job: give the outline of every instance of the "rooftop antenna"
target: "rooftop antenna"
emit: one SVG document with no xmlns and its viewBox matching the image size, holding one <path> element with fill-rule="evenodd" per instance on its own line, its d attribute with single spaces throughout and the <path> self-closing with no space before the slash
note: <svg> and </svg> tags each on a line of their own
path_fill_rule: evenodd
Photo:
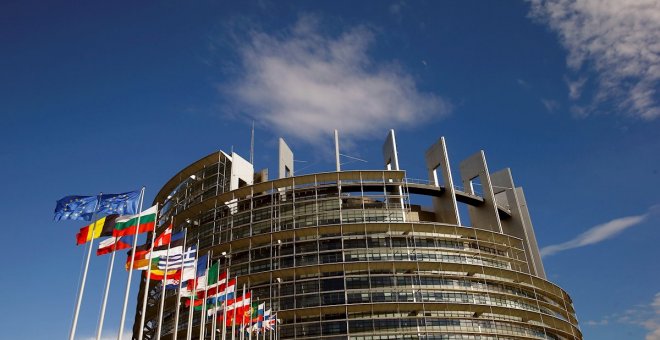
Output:
<svg viewBox="0 0 660 340">
<path fill-rule="evenodd" d="M 252 122 L 251 136 L 250 155 L 250 162 L 253 166 L 254 164 L 254 124 L 254 119 Z"/>
<path fill-rule="evenodd" d="M 334 133 L 335 150 L 336 166 L 336 171 L 339 172 L 340 172 L 340 156 L 339 149 L 338 130 L 336 129 L 335 128 Z"/>
</svg>

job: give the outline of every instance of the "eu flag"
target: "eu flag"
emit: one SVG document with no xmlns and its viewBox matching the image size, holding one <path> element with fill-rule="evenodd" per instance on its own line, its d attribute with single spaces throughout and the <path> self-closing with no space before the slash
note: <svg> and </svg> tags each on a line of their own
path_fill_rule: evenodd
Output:
<svg viewBox="0 0 660 340">
<path fill-rule="evenodd" d="M 99 215 L 115 214 L 124 215 L 130 215 L 137 214 L 141 190 L 135 191 L 116 194 L 102 194 L 100 197 L 99 205 L 97 213 Z"/>
<path fill-rule="evenodd" d="M 57 201 L 56 207 L 54 213 L 55 213 L 54 220 L 59 221 L 63 219 L 76 220 L 91 221 L 94 211 L 97 206 L 98 196 L 67 196 Z"/>
</svg>

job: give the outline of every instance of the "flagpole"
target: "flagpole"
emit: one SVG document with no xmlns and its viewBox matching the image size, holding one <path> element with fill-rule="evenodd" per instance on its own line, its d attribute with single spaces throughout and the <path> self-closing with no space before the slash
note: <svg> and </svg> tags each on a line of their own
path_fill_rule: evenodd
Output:
<svg viewBox="0 0 660 340">
<path fill-rule="evenodd" d="M 171 229 L 170 234 L 170 242 L 168 242 L 167 252 L 167 256 L 168 260 L 166 261 L 165 268 L 165 272 L 163 280 L 161 286 L 161 298 L 158 319 L 158 323 L 156 335 L 155 339 L 160 339 L 161 332 L 162 328 L 162 321 L 166 289 L 168 268 L 169 264 L 169 260 L 171 243 L 171 239 L 173 232 Z M 182 255 L 182 262 L 181 275 L 183 271 L 183 264 L 184 260 Z M 173 229 L 173 218 L 172 216 L 170 225 Z M 184 238 L 184 253 L 185 251 L 185 236 Z M 181 278 L 178 280 L 181 281 Z"/>
<path fill-rule="evenodd" d="M 137 245 L 138 236 L 139 236 L 136 229 L 132 250 L 128 276 L 127 281 L 122 312 L 118 336 L 117 340 L 122 340 L 125 322 L 126 312 L 127 308 L 133 269 L 135 257 L 135 253 Z M 141 190 L 140 196 L 139 211 L 137 222 L 137 228 L 139 228 L 140 218 L 141 216 L 144 197 L 145 187 L 143 186 Z"/>
<path fill-rule="evenodd" d="M 227 294 L 228 286 L 230 278 L 229 271 L 229 267 L 227 263 L 228 262 L 225 262 L 226 266 L 226 270 L 227 284 L 225 291 L 223 314 L 222 325 L 222 339 L 220 340 L 226 340 L 226 315 L 228 303 Z M 217 312 L 216 310 L 216 315 L 214 316 L 217 320 Z M 234 291 L 234 293 L 234 298 L 236 295 Z M 234 289 L 235 291 L 235 286 Z"/>
<path fill-rule="evenodd" d="M 103 300 L 101 310 L 99 323 L 98 327 L 96 340 L 100 340 L 101 338 L 104 321 L 105 314 L 111 281 L 116 252 L 117 242 L 118 238 L 114 236 L 114 240 L 112 254 L 110 261 L 107 277 Z"/>
<path fill-rule="evenodd" d="M 232 320 L 232 324 L 231 328 L 232 332 L 232 340 L 235 340 L 235 331 L 236 315 L 237 301 L 237 297 L 234 301 L 232 314 L 233 314 Z M 244 288 L 243 291 L 242 300 L 244 297 Z"/>
<path fill-rule="evenodd" d="M 204 339 L 206 315 L 207 300 L 208 286 L 209 277 L 208 274 L 210 274 L 209 270 L 212 262 L 212 255 L 213 253 L 212 248 L 209 252 L 209 254 L 207 263 L 207 279 L 206 277 L 207 282 L 205 286 L 204 295 L 204 299 L 202 303 L 202 310 L 200 314 L 200 334 L 199 339 L 203 340 Z"/>
<path fill-rule="evenodd" d="M 252 312 L 253 314 L 252 308 L 251 306 L 253 305 L 251 300 L 250 307 L 250 315 L 248 323 L 248 339 L 251 340 L 252 340 Z M 252 295 L 252 290 L 250 290 L 250 294 Z"/>
<path fill-rule="evenodd" d="M 243 315 L 241 317 L 241 324 L 239 325 L 240 335 L 240 340 L 244 340 L 244 334 L 243 325 L 245 317 L 245 313 L 242 309 Z M 244 310 L 245 308 L 245 292 L 246 286 L 244 283 L 243 288 L 243 297 L 242 306 Z M 251 296 L 250 298 L 250 305 L 251 303 Z"/>
<path fill-rule="evenodd" d="M 78 294 L 74 316 L 70 333 L 69 340 L 74 340 L 76 331 L 80 308 L 81 306 L 89 265 L 92 250 L 93 246 L 94 238 L 90 240 L 85 262 L 85 267 L 83 275 Z M 102 194 L 101 192 L 97 198 L 92 216 L 92 227 L 90 231 L 93 236 L 95 231 L 96 225 L 96 213 L 98 209 L 100 200 Z"/>
<path fill-rule="evenodd" d="M 195 284 L 193 288 L 193 293 L 190 299 L 188 319 L 187 328 L 187 334 L 186 338 L 187 340 L 191 340 L 192 334 L 192 325 L 194 309 L 193 307 L 195 298 L 196 298 L 197 285 L 197 281 L 198 279 L 196 274 L 195 280 Z M 198 238 L 196 248 L 199 255 L 199 240 Z"/>
<path fill-rule="evenodd" d="M 179 281 L 179 285 L 177 295 L 177 297 L 175 315 L 175 321 L 173 337 L 174 340 L 177 340 L 178 332 L 178 328 L 180 309 L 181 290 L 182 290 L 183 277 L 181 277 Z M 185 228 L 184 231 L 184 239 L 183 243 L 184 247 L 186 246 L 187 238 L 187 228 Z M 195 266 L 195 273 L 196 271 L 198 256 L 198 250 L 196 247 Z"/>
<path fill-rule="evenodd" d="M 156 226 L 154 226 L 154 230 L 152 232 L 152 238 L 150 247 L 151 249 L 149 257 L 146 282 L 145 282 L 141 314 L 140 323 L 140 327 L 138 333 L 138 340 L 143 340 L 145 317 L 146 319 L 146 310 L 148 298 L 149 289 L 150 281 L 150 276 L 153 263 L 153 256 L 154 244 L 156 236 Z M 137 237 L 139 230 L 139 222 L 138 220 L 136 232 Z M 158 208 L 156 211 L 156 221 L 158 221 Z"/>
<path fill-rule="evenodd" d="M 214 302 L 214 312 L 212 316 L 212 323 L 211 340 L 215 340 L 217 331 L 216 330 L 217 322 L 217 318 L 218 296 L 218 291 L 217 293 L 218 288 L 216 288 L 216 292 Z M 224 292 L 226 297 L 226 293 L 228 286 L 229 282 L 227 276 L 225 276 L 225 287 Z M 219 270 L 221 268 L 219 267 L 217 272 L 216 281 L 216 285 L 219 280 L 220 272 Z M 204 313 L 205 315 L 204 316 L 206 317 L 206 313 Z"/>
</svg>

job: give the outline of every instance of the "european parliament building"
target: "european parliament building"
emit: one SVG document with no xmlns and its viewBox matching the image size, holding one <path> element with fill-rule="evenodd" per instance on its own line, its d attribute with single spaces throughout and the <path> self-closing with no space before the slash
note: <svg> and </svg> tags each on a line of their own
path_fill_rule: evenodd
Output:
<svg viewBox="0 0 660 340">
<path fill-rule="evenodd" d="M 163 186 L 153 202 L 162 204 L 162 221 L 174 217 L 176 231 L 187 227 L 187 244 L 198 244 L 202 252 L 212 251 L 212 257 L 239 277 L 239 286 L 246 282 L 252 290 L 252 298 L 266 302 L 282 321 L 277 326 L 277 339 L 351 339 L 360 340 L 395 339 L 582 339 L 572 300 L 566 292 L 546 278 L 523 190 L 515 185 L 509 168 L 490 173 L 483 151 L 459 162 L 458 174 L 452 173 L 444 138 L 440 139 L 426 150 L 425 157 L 428 180 L 411 180 L 399 166 L 394 131 L 390 131 L 383 146 L 383 169 L 340 171 L 337 143 L 337 171 L 295 175 L 293 152 L 283 140 L 279 139 L 279 166 L 277 179 L 269 179 L 267 170 L 255 171 L 251 163 L 235 153 L 215 152 L 185 167 Z M 151 282 L 147 305 L 145 338 L 154 338 L 157 324 L 162 321 L 162 339 L 171 339 L 174 333 L 176 292 L 167 291 L 164 318 L 159 321 L 160 282 Z M 188 325 L 188 308 L 180 307 L 177 337 L 183 338 Z M 199 329 L 201 312 L 193 312 L 192 327 Z M 206 337 L 211 338 L 210 322 L 206 322 Z M 141 301 L 139 297 L 136 320 L 140 319 Z"/>
</svg>

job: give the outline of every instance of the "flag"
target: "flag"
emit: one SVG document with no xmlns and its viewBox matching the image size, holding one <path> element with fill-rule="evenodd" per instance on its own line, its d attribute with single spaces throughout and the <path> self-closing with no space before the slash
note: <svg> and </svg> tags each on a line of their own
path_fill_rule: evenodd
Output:
<svg viewBox="0 0 660 340">
<path fill-rule="evenodd" d="M 196 267 L 184 267 L 182 271 L 181 280 L 185 283 L 189 282 L 187 281 L 193 279 L 196 277 Z M 183 286 L 184 289 L 187 287 Z"/>
<path fill-rule="evenodd" d="M 208 298 L 207 303 L 215 306 L 207 312 L 208 317 L 224 309 L 224 302 L 233 300 L 235 296 L 236 290 L 236 279 L 230 279 L 227 284 L 213 296 L 206 295 Z M 215 307 L 216 303 L 222 303 L 222 304 Z"/>
<path fill-rule="evenodd" d="M 262 303 L 258 305 L 257 310 L 257 314 L 256 323 L 257 327 L 256 328 L 257 334 L 260 333 L 263 328 L 263 324 L 265 311 L 265 303 Z"/>
<path fill-rule="evenodd" d="M 57 201 L 55 210 L 54 211 L 54 221 L 67 220 L 76 220 L 91 221 L 95 210 L 97 208 L 98 196 L 77 196 L 67 196 Z"/>
<path fill-rule="evenodd" d="M 113 232 L 115 221 L 119 215 L 114 214 L 102 218 L 91 224 L 80 229 L 79 233 L 76 234 L 76 241 L 77 245 L 80 245 L 97 238 L 101 236 L 111 236 Z"/>
<path fill-rule="evenodd" d="M 195 267 L 195 262 L 197 250 L 195 245 L 191 246 L 185 252 L 181 253 L 169 254 L 160 256 L 158 264 L 158 269 L 180 269 L 186 267 Z"/>
<path fill-rule="evenodd" d="M 193 295 L 197 288 L 198 278 L 205 277 L 208 259 L 208 254 L 206 254 L 197 258 L 197 263 L 196 270 L 193 277 L 187 280 L 185 289 L 182 289 L 181 296 L 188 296 Z"/>
<path fill-rule="evenodd" d="M 185 274 L 183 270 L 188 268 L 186 268 L 177 270 L 175 274 L 171 275 L 168 269 L 168 274 L 164 277 L 163 286 L 164 284 L 166 290 L 175 290 L 179 288 L 179 285 Z M 194 268 L 190 269 L 194 272 Z"/>
<path fill-rule="evenodd" d="M 198 272 L 198 275 L 196 279 L 188 282 L 188 290 L 193 292 L 205 289 L 210 285 L 217 282 L 219 266 L 218 262 L 209 267 L 208 272 L 206 270 L 206 262 L 204 265 L 203 272 Z M 207 261 L 209 255 L 204 255 L 203 258 Z M 200 264 L 198 260 L 198 270 Z"/>
<path fill-rule="evenodd" d="M 143 270 L 148 269 L 149 260 L 149 256 L 150 250 L 138 250 L 133 257 L 133 269 L 138 270 Z M 131 256 L 129 255 L 126 262 L 126 271 L 130 270 Z"/>
<path fill-rule="evenodd" d="M 148 252 L 150 251 L 159 254 L 163 254 L 167 253 L 168 247 L 170 250 L 169 254 L 175 253 L 174 249 L 178 249 L 178 253 L 181 253 L 183 250 L 183 238 L 177 239 L 173 239 L 181 233 L 173 234 L 172 240 L 169 244 L 165 244 L 165 245 L 153 248 L 149 239 L 149 242 L 136 247 L 136 254 L 139 254 L 141 252 Z M 132 253 L 132 249 L 127 252 L 129 259 Z"/>
<path fill-rule="evenodd" d="M 226 276 L 226 272 L 222 274 L 221 274 L 220 278 L 217 283 L 212 285 L 208 286 L 206 292 L 207 296 L 213 296 L 217 295 L 222 294 L 227 287 L 231 285 L 235 285 L 236 280 L 234 279 L 228 281 L 230 282 L 227 282 Z M 199 294 L 203 294 L 203 292 L 198 292 L 198 297 L 200 295 Z"/>
<path fill-rule="evenodd" d="M 117 194 L 103 194 L 100 196 L 97 214 L 111 214 L 126 215 L 138 213 L 138 209 L 141 190 L 134 191 Z"/>
<path fill-rule="evenodd" d="M 144 272 L 144 276 L 149 278 L 151 280 L 159 281 L 164 279 L 165 277 L 166 272 L 163 270 L 156 269 L 152 267 L 151 271 L 150 272 L 146 270 Z M 175 278 L 178 274 L 180 270 L 168 270 L 167 273 L 167 278 L 171 277 Z"/>
<path fill-rule="evenodd" d="M 216 301 L 220 302 L 224 302 L 226 300 L 234 299 L 236 287 L 235 283 L 226 287 L 221 293 L 209 298 L 208 299 L 208 303 L 215 305 Z M 218 309 L 222 310 L 223 308 L 222 307 L 218 307 Z"/>
<path fill-rule="evenodd" d="M 147 232 L 155 230 L 154 229 L 158 207 L 159 206 L 156 205 L 136 215 L 132 215 L 122 216 L 117 219 L 113 232 L 113 236 L 121 236 Z M 137 224 L 139 218 L 139 227 Z"/>
<path fill-rule="evenodd" d="M 177 254 L 181 254 L 183 251 L 183 246 L 178 246 L 173 248 L 160 250 L 140 250 L 136 251 L 134 258 L 134 264 L 133 268 L 136 270 L 147 270 L 150 263 L 154 262 L 152 268 L 158 269 L 158 263 L 161 256 L 169 256 Z M 130 255 L 127 257 L 126 268 L 128 270 L 130 266 L 131 257 Z"/>
<path fill-rule="evenodd" d="M 154 243 L 154 247 L 155 247 L 163 246 L 168 244 L 171 242 L 173 225 L 171 224 L 155 239 Z"/>
<path fill-rule="evenodd" d="M 264 317 L 263 326 L 264 330 L 270 330 L 274 329 L 271 326 L 271 309 L 269 309 L 264 311 Z"/>
<path fill-rule="evenodd" d="M 258 312 L 259 302 L 254 301 L 256 302 L 252 302 L 251 307 L 249 313 L 246 313 L 246 319 L 245 323 L 251 324 L 252 323 L 256 322 L 258 319 Z"/>
<path fill-rule="evenodd" d="M 134 236 L 130 235 L 129 236 L 117 237 L 112 236 L 100 242 L 97 251 L 97 256 L 105 255 L 114 251 L 118 250 L 131 248 L 133 244 L 133 240 Z"/>
<path fill-rule="evenodd" d="M 228 326 L 231 326 L 233 319 L 233 313 L 228 312 L 231 311 L 236 310 L 236 315 L 237 319 L 235 323 L 240 324 L 243 319 L 245 312 L 250 310 L 251 298 L 251 292 L 247 292 L 247 293 L 240 297 L 236 299 L 229 300 L 225 303 L 227 311 L 227 318 L 224 323 Z M 223 320 L 222 313 L 216 318 L 219 320 Z"/>
</svg>

